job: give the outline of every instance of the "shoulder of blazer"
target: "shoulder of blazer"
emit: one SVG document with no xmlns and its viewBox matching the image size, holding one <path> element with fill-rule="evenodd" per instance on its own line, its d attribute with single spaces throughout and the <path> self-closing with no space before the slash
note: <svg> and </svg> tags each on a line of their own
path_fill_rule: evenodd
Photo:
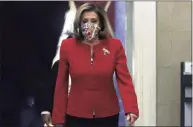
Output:
<svg viewBox="0 0 193 127">
<path fill-rule="evenodd" d="M 61 48 L 64 49 L 68 49 L 69 48 L 76 43 L 76 39 L 74 38 L 69 38 L 65 39 L 62 41 Z"/>
<path fill-rule="evenodd" d="M 121 40 L 117 38 L 108 38 L 108 41 L 111 46 L 116 48 L 117 49 L 121 48 L 122 46 Z"/>
</svg>

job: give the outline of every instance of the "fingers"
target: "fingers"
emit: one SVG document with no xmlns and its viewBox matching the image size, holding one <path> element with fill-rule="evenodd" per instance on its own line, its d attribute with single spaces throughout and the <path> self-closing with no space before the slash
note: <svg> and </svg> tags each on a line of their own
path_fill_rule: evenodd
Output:
<svg viewBox="0 0 193 127">
<path fill-rule="evenodd" d="M 132 127 L 133 123 L 134 125 L 135 119 L 134 117 L 130 117 L 130 124 Z"/>
<path fill-rule="evenodd" d="M 137 115 L 133 114 L 128 114 L 127 117 L 127 121 L 129 121 L 130 126 L 134 126 L 132 125 L 134 124 L 138 117 Z"/>
<path fill-rule="evenodd" d="M 132 126 L 134 122 L 132 117 L 129 115 L 127 115 L 127 121 L 128 121 L 130 126 Z"/>
</svg>

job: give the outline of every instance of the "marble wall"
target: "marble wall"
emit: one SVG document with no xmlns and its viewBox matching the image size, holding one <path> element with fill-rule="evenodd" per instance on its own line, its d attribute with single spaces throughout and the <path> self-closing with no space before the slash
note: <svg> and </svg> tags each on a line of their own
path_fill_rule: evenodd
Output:
<svg viewBox="0 0 193 127">
<path fill-rule="evenodd" d="M 191 60 L 191 2 L 157 2 L 157 38 L 156 47 L 157 53 L 156 51 L 157 65 L 157 121 L 157 126 L 179 126 L 180 124 L 180 67 L 180 62 L 187 61 Z"/>
</svg>

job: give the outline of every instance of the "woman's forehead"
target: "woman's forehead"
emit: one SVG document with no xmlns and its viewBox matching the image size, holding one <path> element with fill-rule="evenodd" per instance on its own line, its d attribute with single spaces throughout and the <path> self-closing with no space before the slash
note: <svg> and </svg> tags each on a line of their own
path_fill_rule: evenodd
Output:
<svg viewBox="0 0 193 127">
<path fill-rule="evenodd" d="M 91 11 L 87 11 L 89 12 L 84 12 L 82 16 L 82 18 L 90 18 L 88 19 L 94 18 L 98 18 L 98 16 L 95 12 Z"/>
</svg>

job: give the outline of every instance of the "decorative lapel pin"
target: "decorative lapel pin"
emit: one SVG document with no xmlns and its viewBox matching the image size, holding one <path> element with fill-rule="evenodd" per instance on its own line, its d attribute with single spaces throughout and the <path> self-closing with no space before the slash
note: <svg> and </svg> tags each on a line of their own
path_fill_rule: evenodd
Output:
<svg viewBox="0 0 193 127">
<path fill-rule="evenodd" d="M 103 48 L 104 55 L 110 54 L 110 51 L 105 48 Z"/>
</svg>

